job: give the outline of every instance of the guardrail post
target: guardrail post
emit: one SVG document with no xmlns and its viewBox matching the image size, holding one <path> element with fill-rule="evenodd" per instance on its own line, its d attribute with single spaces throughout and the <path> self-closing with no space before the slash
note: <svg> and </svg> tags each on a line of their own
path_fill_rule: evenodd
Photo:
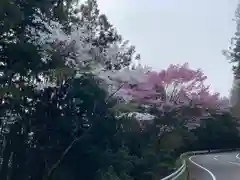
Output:
<svg viewBox="0 0 240 180">
<path fill-rule="evenodd" d="M 190 180 L 190 173 L 188 168 L 188 164 L 186 162 L 186 166 L 187 178 L 186 180 Z"/>
</svg>

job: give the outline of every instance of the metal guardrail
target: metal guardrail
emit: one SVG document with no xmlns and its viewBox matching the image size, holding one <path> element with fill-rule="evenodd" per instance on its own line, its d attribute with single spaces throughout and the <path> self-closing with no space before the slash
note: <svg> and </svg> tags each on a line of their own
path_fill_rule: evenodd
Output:
<svg viewBox="0 0 240 180">
<path fill-rule="evenodd" d="M 168 176 L 161 179 L 162 180 L 174 180 L 179 177 L 179 176 L 183 174 L 184 171 L 185 173 L 186 167 L 186 162 L 187 161 L 183 160 L 182 166 L 174 172 Z"/>
<path fill-rule="evenodd" d="M 176 171 L 169 175 L 159 180 L 175 180 L 179 177 L 186 171 L 187 167 L 186 160 L 182 157 L 187 156 L 201 154 L 205 154 L 221 152 L 236 151 L 240 150 L 240 148 L 236 149 L 227 149 L 211 150 L 195 151 L 187 152 L 180 155 L 180 159 L 182 162 L 181 168 L 180 166 Z"/>
</svg>

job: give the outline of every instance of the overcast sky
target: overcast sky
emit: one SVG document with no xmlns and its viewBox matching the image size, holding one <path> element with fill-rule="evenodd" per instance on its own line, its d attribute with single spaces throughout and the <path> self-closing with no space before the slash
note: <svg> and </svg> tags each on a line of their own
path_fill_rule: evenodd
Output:
<svg viewBox="0 0 240 180">
<path fill-rule="evenodd" d="M 232 83 L 232 75 L 231 66 L 222 54 L 221 51 L 228 48 L 230 40 L 234 33 L 236 28 L 235 23 L 231 20 L 233 19 L 238 0 L 147 0 L 98 0 L 101 11 L 106 14 L 110 21 L 117 29 L 124 39 L 130 40 L 131 43 L 136 46 L 136 50 L 141 54 L 142 63 L 150 66 L 156 70 L 160 70 L 167 67 L 171 64 L 188 62 L 192 68 L 201 68 L 208 77 L 207 83 L 211 85 L 212 89 L 219 92 L 223 95 L 228 96 Z"/>
</svg>

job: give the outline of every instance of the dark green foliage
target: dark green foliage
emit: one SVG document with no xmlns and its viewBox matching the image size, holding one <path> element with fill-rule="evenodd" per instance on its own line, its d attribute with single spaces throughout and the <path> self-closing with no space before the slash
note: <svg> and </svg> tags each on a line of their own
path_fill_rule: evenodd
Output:
<svg viewBox="0 0 240 180">
<path fill-rule="evenodd" d="M 239 125 L 235 119 L 228 113 L 227 113 L 220 115 L 221 114 L 216 114 L 209 118 L 203 121 L 202 122 L 201 126 L 193 131 L 197 138 L 195 149 L 219 149 L 234 148 L 238 148 L 239 146 L 240 139 L 239 138 L 239 131 L 238 129 Z"/>
</svg>

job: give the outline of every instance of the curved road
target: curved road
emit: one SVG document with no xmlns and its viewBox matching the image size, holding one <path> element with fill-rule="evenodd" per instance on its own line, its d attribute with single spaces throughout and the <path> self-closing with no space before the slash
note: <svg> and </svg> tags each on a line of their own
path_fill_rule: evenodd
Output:
<svg viewBox="0 0 240 180">
<path fill-rule="evenodd" d="M 190 157 L 189 160 L 188 164 L 190 175 L 190 180 L 240 180 L 240 154 L 236 152 L 232 153 L 220 153 L 214 154 L 198 155 Z"/>
</svg>

